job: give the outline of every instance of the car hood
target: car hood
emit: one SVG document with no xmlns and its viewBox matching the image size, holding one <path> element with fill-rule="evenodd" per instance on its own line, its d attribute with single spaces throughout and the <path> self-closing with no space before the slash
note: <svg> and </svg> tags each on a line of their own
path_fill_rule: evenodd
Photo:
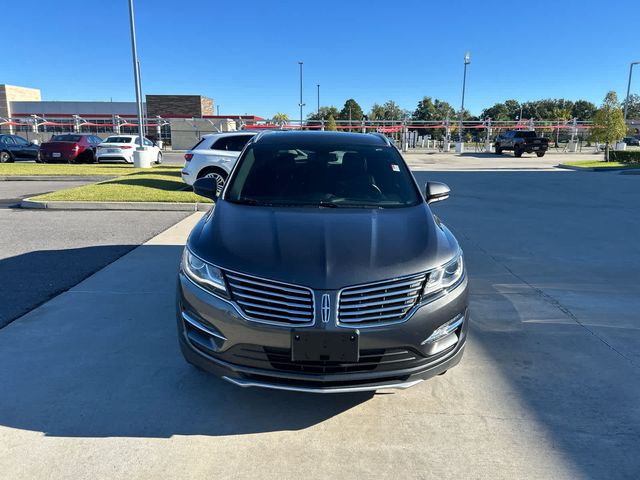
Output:
<svg viewBox="0 0 640 480">
<path fill-rule="evenodd" d="M 417 273 L 440 265 L 453 257 L 458 248 L 455 238 L 433 215 L 425 203 L 413 207 L 392 209 L 276 208 L 239 205 L 220 200 L 213 211 L 204 217 L 194 229 L 189 240 L 189 248 L 199 257 L 222 268 L 322 290 L 327 290 Z"/>
</svg>

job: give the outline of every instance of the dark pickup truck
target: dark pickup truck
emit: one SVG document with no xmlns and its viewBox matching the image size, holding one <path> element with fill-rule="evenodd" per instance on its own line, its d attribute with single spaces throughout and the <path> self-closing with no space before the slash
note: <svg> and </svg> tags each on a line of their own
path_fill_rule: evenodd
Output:
<svg viewBox="0 0 640 480">
<path fill-rule="evenodd" d="M 536 136 L 536 132 L 532 131 L 510 130 L 498 135 L 495 140 L 495 150 L 496 154 L 500 154 L 506 150 L 513 150 L 515 157 L 521 157 L 523 153 L 535 153 L 539 157 L 543 157 L 548 149 L 548 139 Z"/>
</svg>

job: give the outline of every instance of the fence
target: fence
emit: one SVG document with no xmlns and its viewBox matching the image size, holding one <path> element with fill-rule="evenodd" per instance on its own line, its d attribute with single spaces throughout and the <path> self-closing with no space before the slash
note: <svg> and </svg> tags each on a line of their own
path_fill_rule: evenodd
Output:
<svg viewBox="0 0 640 480">
<path fill-rule="evenodd" d="M 541 136 L 549 138 L 557 146 L 561 143 L 569 143 L 575 151 L 589 136 L 592 122 L 540 120 L 506 121 L 493 121 L 489 119 L 478 121 L 464 121 L 461 126 L 457 121 L 447 119 L 429 121 L 393 120 L 364 120 L 357 122 L 342 120 L 336 121 L 336 129 L 340 131 L 383 133 L 404 150 L 423 148 L 435 148 L 449 152 L 452 142 L 460 139 L 477 144 L 476 150 L 490 151 L 493 138 L 502 131 L 514 129 L 534 130 Z M 310 120 L 302 122 L 245 124 L 242 120 L 231 119 L 181 118 L 168 118 L 155 117 L 145 119 L 146 136 L 177 149 L 190 149 L 204 134 L 242 129 L 284 129 L 325 130 L 328 126 L 325 120 Z M 31 140 L 48 141 L 53 134 L 74 132 L 95 134 L 103 138 L 113 134 L 138 134 L 138 121 L 119 117 L 86 119 L 74 114 L 73 118 L 61 118 L 47 119 L 36 116 L 18 119 L 0 119 L 0 132 L 19 133 Z"/>
</svg>

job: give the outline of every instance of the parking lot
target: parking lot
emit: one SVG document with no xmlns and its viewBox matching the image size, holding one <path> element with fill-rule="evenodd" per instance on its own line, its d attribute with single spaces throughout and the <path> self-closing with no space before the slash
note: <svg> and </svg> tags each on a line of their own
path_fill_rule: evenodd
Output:
<svg viewBox="0 0 640 480">
<path fill-rule="evenodd" d="M 569 172 L 553 169 L 554 155 L 538 159 L 497 158 L 491 168 L 473 167 L 474 157 L 454 157 L 446 167 L 431 154 L 407 156 L 419 182 L 444 181 L 453 189 L 451 199 L 433 207 L 462 242 L 472 281 L 472 319 L 470 339 L 462 363 L 448 373 L 410 389 L 389 394 L 312 395 L 237 388 L 185 364 L 177 348 L 174 306 L 175 274 L 186 235 L 200 214 L 133 212 L 29 212 L 1 208 L 3 257 L 0 262 L 1 277 L 18 279 L 20 288 L 3 285 L 3 305 L 33 284 L 27 272 L 45 249 L 75 269 L 91 257 L 97 260 L 80 272 L 68 272 L 54 261 L 47 295 L 72 288 L 0 330 L 0 469 L 4 478 L 198 478 L 255 476 L 261 478 L 375 478 L 395 476 L 410 478 L 611 478 L 637 478 L 640 467 L 640 353 L 639 215 L 640 176 L 614 173 Z M 109 265 L 77 285 L 73 284 L 105 265 Z M 169 228 L 138 248 L 133 247 Z"/>
</svg>

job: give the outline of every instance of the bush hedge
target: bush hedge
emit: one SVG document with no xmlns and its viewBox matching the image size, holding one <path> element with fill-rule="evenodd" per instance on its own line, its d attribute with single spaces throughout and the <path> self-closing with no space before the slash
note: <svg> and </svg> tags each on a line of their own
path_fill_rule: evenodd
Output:
<svg viewBox="0 0 640 480">
<path fill-rule="evenodd" d="M 610 161 L 615 161 L 623 163 L 640 163 L 640 151 L 610 151 L 609 156 Z"/>
</svg>

